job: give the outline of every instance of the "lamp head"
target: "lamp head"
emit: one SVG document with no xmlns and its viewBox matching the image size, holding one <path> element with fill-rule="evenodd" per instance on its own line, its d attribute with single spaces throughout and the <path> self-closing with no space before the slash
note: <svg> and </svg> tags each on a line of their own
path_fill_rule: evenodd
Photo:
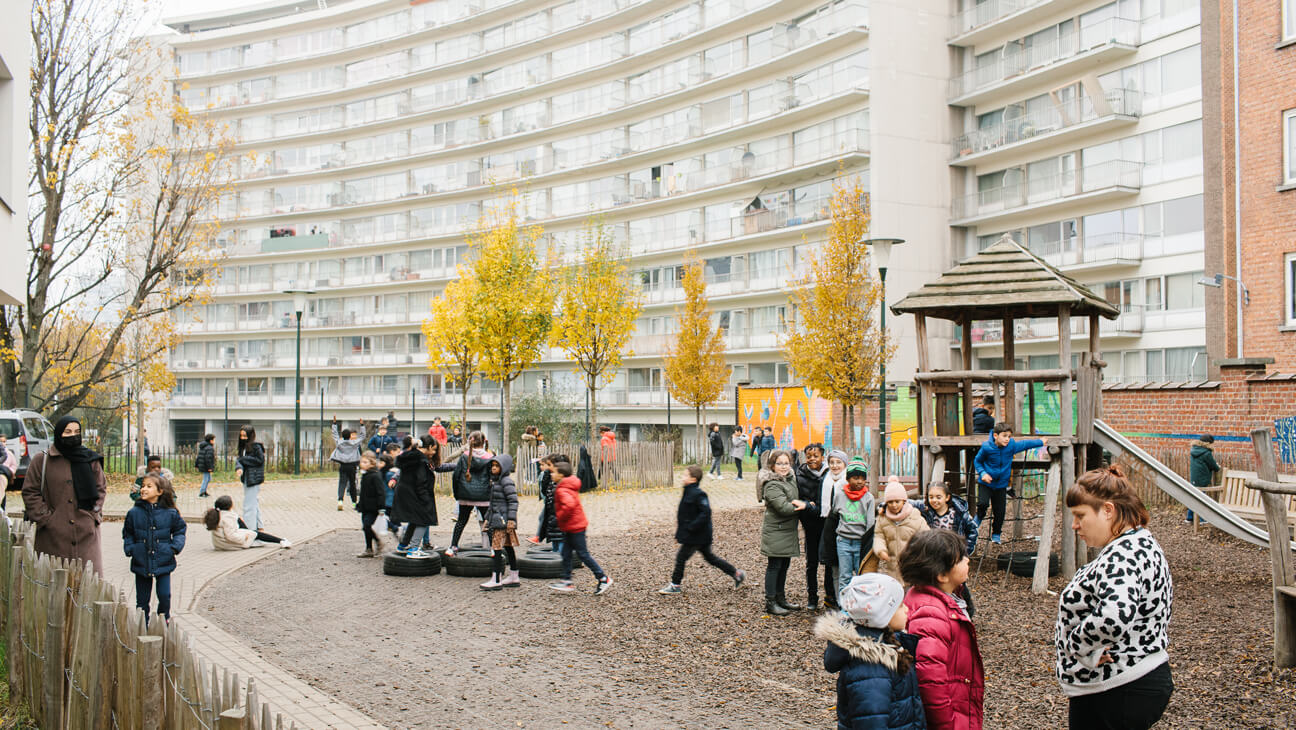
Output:
<svg viewBox="0 0 1296 730">
<path fill-rule="evenodd" d="M 283 293 L 292 295 L 293 307 L 295 313 L 300 316 L 306 310 L 306 300 L 307 296 L 316 293 L 312 290 L 300 289 L 291 289 Z"/>
<path fill-rule="evenodd" d="M 861 241 L 865 244 L 871 246 L 875 265 L 881 270 L 885 270 L 889 268 L 889 263 L 892 247 L 904 243 L 904 239 L 896 238 L 872 238 Z"/>
<path fill-rule="evenodd" d="M 1212 277 L 1202 276 L 1196 283 L 1199 285 L 1215 288 L 1221 288 L 1223 281 L 1223 275 L 1217 274 Z"/>
</svg>

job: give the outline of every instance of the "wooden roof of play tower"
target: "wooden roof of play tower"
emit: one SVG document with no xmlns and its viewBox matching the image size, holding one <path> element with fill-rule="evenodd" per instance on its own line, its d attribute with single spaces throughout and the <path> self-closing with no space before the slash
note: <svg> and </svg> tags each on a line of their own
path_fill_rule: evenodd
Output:
<svg viewBox="0 0 1296 730">
<path fill-rule="evenodd" d="M 1070 304 L 1072 315 L 1095 315 L 1116 319 L 1120 312 L 1115 306 L 1060 271 L 1006 235 L 986 249 L 948 270 L 936 280 L 913 292 L 891 307 L 895 314 L 911 313 L 955 321 L 1000 318 L 1057 317 L 1060 304 Z"/>
</svg>

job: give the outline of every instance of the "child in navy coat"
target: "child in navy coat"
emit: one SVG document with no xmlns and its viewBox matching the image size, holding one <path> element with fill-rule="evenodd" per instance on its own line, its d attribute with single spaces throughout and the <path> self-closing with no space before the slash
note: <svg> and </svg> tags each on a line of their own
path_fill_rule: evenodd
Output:
<svg viewBox="0 0 1296 730">
<path fill-rule="evenodd" d="M 686 563 L 694 553 L 700 553 L 707 562 L 723 572 L 734 580 L 736 589 L 745 581 L 745 572 L 736 569 L 729 563 L 712 552 L 713 531 L 711 510 L 707 495 L 699 486 L 704 473 L 699 465 L 690 465 L 686 470 L 683 486 L 683 493 L 677 511 L 677 522 L 676 541 L 680 544 L 671 581 L 658 592 L 667 595 L 680 594 L 682 581 Z"/>
<path fill-rule="evenodd" d="M 908 613 L 904 603 L 904 589 L 898 581 L 883 573 L 865 573 L 852 578 L 838 598 L 844 614 L 833 612 L 825 613 L 816 624 L 815 635 L 829 642 L 823 657 L 826 671 L 837 674 L 837 727 L 841 730 L 920 730 L 927 727 L 915 667 L 916 637 L 903 632 Z"/>
<path fill-rule="evenodd" d="M 175 493 L 169 480 L 157 473 L 144 476 L 140 486 L 140 498 L 126 516 L 123 526 L 123 544 L 125 555 L 131 559 L 131 572 L 135 574 L 138 606 L 148 618 L 150 597 L 156 582 L 157 614 L 170 621 L 171 573 L 176 569 L 176 556 L 184 549 L 187 526 L 175 506 Z"/>
</svg>

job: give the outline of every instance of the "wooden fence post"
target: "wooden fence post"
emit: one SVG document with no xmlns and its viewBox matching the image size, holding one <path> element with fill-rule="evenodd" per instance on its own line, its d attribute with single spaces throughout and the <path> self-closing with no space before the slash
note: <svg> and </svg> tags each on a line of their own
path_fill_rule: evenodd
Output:
<svg viewBox="0 0 1296 730">
<path fill-rule="evenodd" d="M 66 630 L 66 618 L 68 575 L 67 568 L 55 568 L 50 585 L 49 605 L 44 652 L 44 707 L 43 726 L 58 729 L 63 728 L 63 713 L 65 672 L 66 668 L 64 645 Z"/>
<path fill-rule="evenodd" d="M 220 713 L 219 720 L 218 730 L 243 730 L 247 727 L 246 722 L 246 714 L 244 708 L 234 708 Z"/>
<path fill-rule="evenodd" d="M 147 730 L 161 730 L 164 708 L 162 696 L 162 660 L 163 638 L 155 636 L 139 636 L 136 641 L 139 673 L 137 686 L 141 712 L 141 727 Z"/>
<path fill-rule="evenodd" d="M 109 601 L 95 601 L 92 605 L 94 619 L 95 657 L 97 668 L 94 672 L 95 677 L 90 686 L 87 721 L 87 727 L 97 730 L 106 730 L 111 727 L 111 691 L 115 674 L 113 627 L 113 603 Z"/>
<path fill-rule="evenodd" d="M 23 680 L 24 662 L 22 658 L 25 653 L 21 646 L 24 582 L 24 557 L 25 553 L 20 540 L 12 552 L 10 563 L 6 636 L 9 697 L 12 703 L 18 703 L 25 697 Z"/>
<path fill-rule="evenodd" d="M 1277 667 L 1296 667 L 1296 605 L 1296 600 L 1279 591 L 1279 586 L 1293 586 L 1293 561 L 1290 546 L 1291 535 L 1287 523 L 1287 499 L 1284 495 L 1262 490 L 1260 494 L 1265 514 L 1269 537 L 1274 608 L 1274 662 Z M 1271 438 L 1268 427 L 1251 431 L 1258 478 L 1275 484 L 1279 481 Z"/>
<path fill-rule="evenodd" d="M 1033 593 L 1043 594 L 1047 589 L 1052 538 L 1057 517 L 1062 466 L 1058 456 L 1053 456 L 1047 478 L 1040 546 L 1038 550 L 1031 588 Z"/>
</svg>

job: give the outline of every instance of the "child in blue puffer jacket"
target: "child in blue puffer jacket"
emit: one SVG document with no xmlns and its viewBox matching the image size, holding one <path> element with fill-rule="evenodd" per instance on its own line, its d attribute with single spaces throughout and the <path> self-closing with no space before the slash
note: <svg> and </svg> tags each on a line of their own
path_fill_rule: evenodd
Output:
<svg viewBox="0 0 1296 730">
<path fill-rule="evenodd" d="M 917 637 L 903 632 L 909 614 L 903 602 L 904 590 L 898 581 L 883 573 L 865 573 L 853 578 L 837 598 L 844 613 L 825 613 L 814 627 L 816 636 L 829 642 L 824 654 L 825 670 L 839 674 L 837 682 L 837 727 L 841 730 L 921 730 L 927 727 L 915 667 Z"/>
<path fill-rule="evenodd" d="M 157 474 L 149 474 L 144 477 L 140 486 L 140 498 L 126 516 L 123 526 L 123 546 L 125 555 L 131 559 L 131 572 L 135 574 L 138 606 L 148 621 L 150 597 L 156 582 L 157 613 L 169 622 L 171 592 L 170 585 L 171 573 L 176 569 L 176 557 L 184 548 L 187 525 L 175 506 L 175 493 L 169 480 Z"/>
<path fill-rule="evenodd" d="M 1018 442 L 1014 440 L 1012 426 L 1006 422 L 999 422 L 994 426 L 991 438 L 982 444 L 974 459 L 974 465 L 977 481 L 977 522 L 979 526 L 992 502 L 994 507 L 991 541 L 997 544 L 1001 543 L 1001 533 L 1005 515 L 1007 493 L 1011 478 L 1013 458 L 1017 453 L 1046 446 L 1047 439 L 1029 439 Z"/>
</svg>

